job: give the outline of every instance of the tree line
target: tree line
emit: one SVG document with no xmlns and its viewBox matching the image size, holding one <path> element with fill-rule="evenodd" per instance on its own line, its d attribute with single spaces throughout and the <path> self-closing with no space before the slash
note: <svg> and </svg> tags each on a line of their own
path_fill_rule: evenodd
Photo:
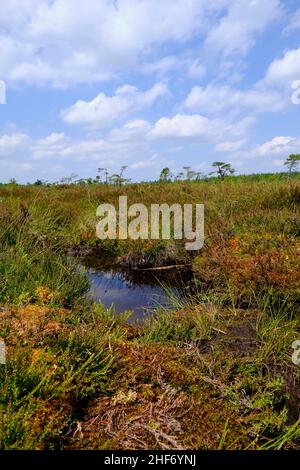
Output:
<svg viewBox="0 0 300 470">
<path fill-rule="evenodd" d="M 215 171 L 211 172 L 207 175 L 206 175 L 201 172 L 197 172 L 192 169 L 192 167 L 188 166 L 183 167 L 184 171 L 180 172 L 176 175 L 173 174 L 168 166 L 162 169 L 159 180 L 163 182 L 169 182 L 173 180 L 176 181 L 184 180 L 189 181 L 194 180 L 198 181 L 202 179 L 206 179 L 208 177 L 217 174 L 222 180 L 226 176 L 230 174 L 234 174 L 235 170 L 230 163 L 220 162 L 214 162 L 211 166 L 215 168 Z"/>
<path fill-rule="evenodd" d="M 78 179 L 78 175 L 74 174 L 62 178 L 57 182 L 51 184 L 45 181 L 38 179 L 32 184 L 36 186 L 45 185 L 64 185 L 75 184 L 80 185 L 103 184 L 107 184 L 121 186 L 130 183 L 131 179 L 124 176 L 125 171 L 128 167 L 127 165 L 123 165 L 118 173 L 110 173 L 108 169 L 104 167 L 98 168 L 96 177 L 82 178 Z M 216 174 L 223 181 L 227 176 L 235 174 L 235 170 L 230 163 L 216 161 L 211 164 L 214 170 L 206 175 L 201 172 L 194 171 L 191 166 L 184 166 L 182 171 L 175 175 L 172 172 L 169 167 L 165 167 L 160 171 L 159 182 L 184 181 L 195 181 L 204 180 Z M 300 162 L 300 154 L 291 154 L 285 160 L 284 164 L 287 168 L 289 175 L 298 170 Z M 17 184 L 16 179 L 10 179 L 8 184 Z"/>
</svg>

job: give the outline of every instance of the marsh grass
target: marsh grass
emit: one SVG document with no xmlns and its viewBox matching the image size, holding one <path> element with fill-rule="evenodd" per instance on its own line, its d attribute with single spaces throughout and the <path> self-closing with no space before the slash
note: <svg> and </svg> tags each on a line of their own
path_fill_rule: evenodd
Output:
<svg viewBox="0 0 300 470">
<path fill-rule="evenodd" d="M 108 185 L 46 187 L 0 186 L 0 335 L 7 345 L 7 364 L 0 367 L 0 448 L 5 449 L 59 449 L 63 448 L 164 449 L 266 449 L 299 448 L 300 371 L 291 361 L 291 344 L 299 335 L 299 174 L 288 180 L 285 175 L 254 175 L 247 177 L 229 177 L 223 182 L 216 179 L 198 182 L 155 183 L 133 184 L 122 188 Z M 192 289 L 165 290 L 171 302 L 168 308 L 161 306 L 141 325 L 129 324 L 130 311 L 118 316 L 114 309 L 95 304 L 89 297 L 87 277 L 67 255 L 69 248 L 113 255 L 116 261 L 137 267 L 144 261 L 154 267 L 179 261 L 193 266 L 195 281 Z M 187 254 L 179 241 L 99 241 L 95 234 L 95 210 L 101 202 L 117 203 L 118 196 L 128 194 L 129 203 L 204 203 L 206 208 L 206 245 L 200 253 Z"/>
</svg>

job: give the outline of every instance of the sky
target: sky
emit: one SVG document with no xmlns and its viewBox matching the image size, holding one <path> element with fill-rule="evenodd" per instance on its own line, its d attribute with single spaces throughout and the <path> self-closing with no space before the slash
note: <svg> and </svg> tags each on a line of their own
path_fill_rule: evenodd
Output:
<svg viewBox="0 0 300 470">
<path fill-rule="evenodd" d="M 167 166 L 177 175 L 185 165 L 205 174 L 212 172 L 211 163 L 217 160 L 231 163 L 238 174 L 283 171 L 285 158 L 292 153 L 300 153 L 300 0 L 20 0 L 0 0 L 0 114 L 0 182 L 7 182 L 11 177 L 24 184 L 39 179 L 53 182 L 74 174 L 79 178 L 96 177 L 98 168 L 106 167 L 112 173 L 118 173 L 121 166 L 128 165 L 125 175 L 135 181 L 157 179 L 162 168 Z"/>
</svg>

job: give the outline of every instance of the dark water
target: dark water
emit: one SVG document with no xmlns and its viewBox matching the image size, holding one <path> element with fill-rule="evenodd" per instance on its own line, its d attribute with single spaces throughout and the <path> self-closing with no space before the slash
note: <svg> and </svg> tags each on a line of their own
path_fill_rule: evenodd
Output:
<svg viewBox="0 0 300 470">
<path fill-rule="evenodd" d="M 115 267 L 108 261 L 87 258 L 81 263 L 86 267 L 86 272 L 91 282 L 90 292 L 94 300 L 102 302 L 108 309 L 112 304 L 118 314 L 129 310 L 133 312 L 130 321 L 142 320 L 161 306 L 168 307 L 172 306 L 172 296 L 183 296 L 191 275 L 188 271 L 178 270 L 174 269 L 166 271 L 154 271 L 126 270 Z"/>
</svg>

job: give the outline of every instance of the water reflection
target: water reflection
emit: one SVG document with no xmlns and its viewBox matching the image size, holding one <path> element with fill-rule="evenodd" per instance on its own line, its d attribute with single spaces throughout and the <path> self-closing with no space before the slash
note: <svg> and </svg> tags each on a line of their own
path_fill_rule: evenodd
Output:
<svg viewBox="0 0 300 470">
<path fill-rule="evenodd" d="M 115 309 L 119 313 L 129 310 L 134 311 L 130 321 L 142 320 L 159 306 L 170 307 L 172 305 L 170 292 L 178 296 L 182 295 L 190 275 L 188 272 L 183 272 L 180 270 L 173 270 L 161 272 L 155 271 L 124 270 L 117 267 L 113 267 L 109 260 L 98 260 L 86 258 L 83 263 L 87 270 L 87 274 L 91 282 L 90 292 L 94 300 L 101 302 L 108 308 L 113 304 Z"/>
</svg>

